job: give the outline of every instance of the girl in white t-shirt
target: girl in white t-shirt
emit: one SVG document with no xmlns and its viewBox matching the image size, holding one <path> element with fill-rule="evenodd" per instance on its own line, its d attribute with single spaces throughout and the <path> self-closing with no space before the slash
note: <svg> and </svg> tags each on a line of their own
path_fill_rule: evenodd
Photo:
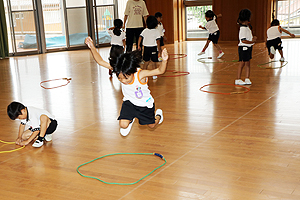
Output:
<svg viewBox="0 0 300 200">
<path fill-rule="evenodd" d="M 248 9 L 244 9 L 240 11 L 238 20 L 237 21 L 240 26 L 239 35 L 238 53 L 239 55 L 239 65 L 237 75 L 237 79 L 235 80 L 235 84 L 238 85 L 250 85 L 252 84 L 249 78 L 250 76 L 250 61 L 252 58 L 252 47 L 256 41 L 257 37 L 256 36 L 252 37 L 252 32 L 250 28 L 252 26 L 248 23 L 250 23 L 251 15 L 251 11 Z M 246 70 L 246 77 L 244 82 L 241 78 L 242 72 L 242 71 L 245 66 Z"/>
<path fill-rule="evenodd" d="M 122 31 L 123 23 L 124 22 L 120 19 L 115 19 L 114 22 L 114 27 L 109 28 L 108 31 L 108 32 L 111 37 L 111 42 L 110 57 L 116 57 L 121 54 L 124 53 L 124 49 L 126 44 L 126 39 L 125 32 Z M 109 70 L 109 75 L 112 76 L 112 72 L 113 71 Z"/>
<path fill-rule="evenodd" d="M 115 73 L 121 83 L 122 87 L 122 91 L 124 96 L 119 118 L 120 132 L 122 136 L 127 136 L 130 131 L 135 118 L 138 118 L 141 125 L 147 125 L 150 129 L 155 127 L 163 122 L 163 113 L 161 109 L 155 110 L 154 100 L 150 93 L 150 91 L 147 84 L 149 76 L 153 76 L 163 74 L 165 71 L 167 66 L 168 54 L 166 49 L 163 50 L 162 55 L 163 60 L 161 64 L 157 69 L 151 70 L 144 70 L 140 69 L 141 55 L 141 51 L 134 51 L 127 53 L 122 54 L 115 58 L 111 58 L 110 63 L 105 62 L 96 49 L 91 38 L 87 36 L 85 43 L 88 45 L 95 60 L 98 64 L 106 68 L 113 70 L 113 73 Z"/>
<path fill-rule="evenodd" d="M 224 54 L 224 53 L 221 48 L 217 43 L 220 35 L 220 32 L 218 26 L 216 22 L 217 17 L 222 17 L 222 14 L 216 15 L 213 11 L 209 10 L 205 13 L 205 18 L 207 21 L 207 23 L 204 28 L 203 26 L 199 25 L 199 29 L 200 28 L 208 30 L 209 34 L 209 36 L 205 45 L 203 49 L 198 55 L 202 55 L 205 54 L 205 51 L 208 47 L 210 42 L 213 42 L 214 46 L 218 49 L 219 52 L 218 59 L 222 57 Z"/>
<path fill-rule="evenodd" d="M 280 22 L 276 19 L 275 19 L 271 22 L 271 26 L 267 31 L 267 40 L 266 45 L 268 49 L 270 59 L 273 59 L 275 54 L 276 54 L 276 49 L 278 50 L 281 56 L 280 61 L 283 62 L 284 62 L 284 58 L 283 56 L 281 36 L 282 32 L 284 32 L 288 34 L 292 37 L 295 37 L 295 35 L 284 29 L 280 26 Z"/>
</svg>

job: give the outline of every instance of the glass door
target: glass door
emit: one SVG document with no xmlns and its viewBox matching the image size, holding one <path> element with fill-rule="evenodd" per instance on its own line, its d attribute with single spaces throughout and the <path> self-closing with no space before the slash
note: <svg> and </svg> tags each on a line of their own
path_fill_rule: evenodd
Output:
<svg viewBox="0 0 300 200">
<path fill-rule="evenodd" d="M 280 22 L 280 25 L 284 28 L 288 30 L 292 33 L 296 35 L 299 35 L 300 33 L 300 0 L 289 0 L 285 1 L 277 1 L 277 18 Z M 282 35 L 287 35 L 284 31 Z"/>
<path fill-rule="evenodd" d="M 199 28 L 199 24 L 200 25 L 204 26 L 207 23 L 205 19 L 205 12 L 208 10 L 212 10 L 212 5 L 208 5 L 206 6 L 187 6 L 186 9 L 186 28 L 187 34 L 186 32 L 187 38 L 187 39 L 204 38 L 208 38 L 208 32 L 205 30 Z"/>
<path fill-rule="evenodd" d="M 110 43 L 111 39 L 107 31 L 108 28 L 113 27 L 113 23 L 116 10 L 115 4 L 114 0 L 93 0 L 93 8 L 95 15 L 94 23 L 95 27 L 96 46 L 97 45 L 102 45 L 100 44 Z"/>
<path fill-rule="evenodd" d="M 4 0 L 4 3 L 7 27 L 8 34 L 9 52 L 14 55 L 20 53 L 25 52 L 28 54 L 29 52 L 38 53 L 37 38 L 36 28 L 35 21 L 35 11 L 34 6 L 32 0 Z"/>
</svg>

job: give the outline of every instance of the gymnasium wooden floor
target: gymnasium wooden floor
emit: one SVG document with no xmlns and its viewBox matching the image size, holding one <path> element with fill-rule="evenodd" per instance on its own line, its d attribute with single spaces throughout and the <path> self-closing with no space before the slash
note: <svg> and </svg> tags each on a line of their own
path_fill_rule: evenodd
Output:
<svg viewBox="0 0 300 200">
<path fill-rule="evenodd" d="M 300 78 L 300 68 L 299 63 L 300 39 L 285 39 L 283 42 L 285 59 L 289 62 L 286 66 L 276 69 L 266 69 L 256 66 L 269 61 L 263 42 L 255 45 L 251 62 L 251 80 L 253 84 L 248 93 L 227 95 L 206 93 L 199 90 L 203 85 L 224 83 L 233 84 L 236 77 L 238 62 L 208 63 L 197 62 L 197 54 L 202 48 L 206 41 L 186 42 L 165 46 L 171 54 L 187 54 L 187 58 L 170 59 L 168 63 L 168 70 L 187 71 L 189 75 L 173 77 L 160 77 L 155 81 L 149 79 L 149 85 L 157 107 L 164 111 L 164 122 L 153 131 L 135 122 L 129 135 L 124 138 L 119 134 L 119 127 L 117 119 L 122 102 L 122 96 L 120 84 L 116 77 L 109 78 L 107 69 L 97 66 L 88 50 L 62 52 L 20 57 L 14 57 L 0 61 L 1 68 L 0 109 L 1 141 L 16 141 L 19 122 L 10 120 L 6 113 L 6 107 L 13 100 L 19 101 L 25 104 L 45 109 L 55 115 L 59 124 L 52 141 L 39 148 L 34 148 L 30 145 L 16 152 L 0 154 L 0 186 L 1 200 L 19 199 L 32 200 L 36 199 L 93 200 L 103 199 L 107 200 L 122 199 L 127 200 L 138 199 L 171 199 L 246 200 L 275 199 L 300 199 Z M 113 153 L 151 153 L 159 152 L 166 158 L 167 164 L 137 184 L 127 186 L 109 185 L 93 179 L 81 177 L 75 170 L 79 165 L 98 157 Z M 159 157 L 143 155 L 123 155 L 104 158 L 82 167 L 81 172 L 87 175 L 94 176 L 109 182 L 134 182 L 164 162 Z M 40 85 L 41 81 L 67 77 L 72 79 L 69 85 L 55 89 L 43 89 Z M 222 61 L 230 61 L 238 59 L 236 42 L 220 43 L 225 53 Z M 218 92 L 242 92 L 246 89 L 227 85 L 215 85 L 203 89 Z M 19 146 L 2 144 L 0 151 L 14 149 Z M 218 52 L 210 46 L 205 56 L 216 56 Z M 100 48 L 100 52 L 104 58 L 108 57 L 109 48 Z M 181 73 L 167 72 L 167 76 L 179 75 Z M 278 52 L 275 59 L 279 59 Z M 272 65 L 278 67 L 279 63 Z"/>
</svg>

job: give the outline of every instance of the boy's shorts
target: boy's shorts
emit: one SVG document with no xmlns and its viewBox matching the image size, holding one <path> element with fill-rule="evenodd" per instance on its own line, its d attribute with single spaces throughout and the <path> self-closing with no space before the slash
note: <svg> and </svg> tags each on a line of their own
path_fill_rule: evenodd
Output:
<svg viewBox="0 0 300 200">
<path fill-rule="evenodd" d="M 123 101 L 122 107 L 120 113 L 120 117 L 119 115 L 118 120 L 124 119 L 129 120 L 133 120 L 131 119 L 138 118 L 139 120 L 139 124 L 141 125 L 154 124 L 155 122 L 155 105 L 154 103 L 152 108 L 144 107 L 140 107 L 133 104 L 128 100 L 125 101 Z"/>
<path fill-rule="evenodd" d="M 238 47 L 239 61 L 241 61 L 245 62 L 250 61 L 251 58 L 252 60 L 252 46 L 250 47 L 244 46 L 240 46 Z"/>
<path fill-rule="evenodd" d="M 220 35 L 220 31 L 219 30 L 213 33 L 210 33 L 208 39 L 209 40 L 213 42 L 213 44 L 217 44 L 218 42 L 219 37 Z"/>
<path fill-rule="evenodd" d="M 144 46 L 144 49 L 143 60 L 147 62 L 148 61 L 150 61 L 150 59 L 154 62 L 158 62 L 158 53 L 157 46 L 150 47 Z"/>
<path fill-rule="evenodd" d="M 57 125 L 57 121 L 50 118 L 51 122 L 49 125 L 49 126 L 46 131 L 46 134 L 51 134 L 56 130 L 58 123 Z"/>
<path fill-rule="evenodd" d="M 270 47 L 273 46 L 275 50 L 278 49 L 276 50 L 281 50 L 283 49 L 282 44 L 281 38 L 277 37 L 279 38 L 276 38 L 272 40 L 268 40 L 266 43 L 266 45 L 268 49 L 268 53 L 270 54 Z"/>
</svg>

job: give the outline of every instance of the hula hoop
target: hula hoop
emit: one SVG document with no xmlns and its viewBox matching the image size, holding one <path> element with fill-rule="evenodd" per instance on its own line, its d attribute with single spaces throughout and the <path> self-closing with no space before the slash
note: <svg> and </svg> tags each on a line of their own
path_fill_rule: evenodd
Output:
<svg viewBox="0 0 300 200">
<path fill-rule="evenodd" d="M 214 61 L 208 62 L 202 59 L 212 59 L 212 57 L 203 57 L 205 58 L 201 58 L 197 59 L 198 62 L 205 63 L 217 63 L 232 62 L 238 62 L 238 60 L 226 61 Z"/>
<path fill-rule="evenodd" d="M 40 86 L 45 89 L 52 89 L 62 87 L 68 85 L 70 82 L 71 78 L 57 78 L 59 79 L 54 79 L 43 81 L 40 83 Z M 65 80 L 68 82 L 65 84 L 54 87 L 52 87 L 48 88 L 42 85 L 44 83 L 53 81 L 57 81 L 58 80 Z"/>
<path fill-rule="evenodd" d="M 24 148 L 25 146 L 26 145 L 23 146 L 13 150 L 4 151 L 0 151 L 0 153 L 7 153 L 16 151 Z M 0 140 L 1 143 L 8 144 L 15 144 L 15 142 L 7 142 Z"/>
<path fill-rule="evenodd" d="M 172 55 L 178 56 L 180 57 L 170 58 L 168 59 L 177 59 L 187 57 L 187 54 L 168 54 L 169 56 Z"/>
<path fill-rule="evenodd" d="M 223 83 L 220 83 L 216 84 L 207 84 L 203 86 L 199 89 L 200 91 L 214 94 L 221 94 L 226 95 L 237 94 L 241 94 L 248 93 L 250 90 L 250 88 L 240 85 L 230 84 Z M 227 93 L 217 92 L 213 92 L 205 90 L 202 89 L 207 86 L 211 86 L 212 85 L 229 85 L 237 87 L 245 88 L 246 90 L 247 91 L 239 92 L 233 92 Z"/>
<path fill-rule="evenodd" d="M 85 163 L 78 166 L 77 169 L 78 174 L 79 174 L 84 177 L 89 178 L 95 179 L 102 182 L 106 184 L 123 185 L 131 185 L 135 184 L 139 182 L 150 175 L 151 174 L 158 169 L 165 165 L 167 161 L 166 160 L 161 154 L 157 153 L 114 153 L 112 154 L 108 154 L 104 156 L 99 157 L 90 161 Z M 114 155 L 154 155 L 159 157 L 165 161 L 163 164 L 153 170 L 145 176 L 138 180 L 134 182 L 130 183 L 121 183 L 107 182 L 100 179 L 96 177 L 84 175 L 80 172 L 79 173 L 79 168 L 92 162 L 105 157 L 109 156 L 113 156 Z"/>
<path fill-rule="evenodd" d="M 189 72 L 182 71 L 170 70 L 166 70 L 166 72 L 178 73 L 180 74 L 172 75 L 157 75 L 160 77 L 169 77 L 184 76 L 190 74 Z"/>
<path fill-rule="evenodd" d="M 273 60 L 275 61 L 266 62 L 268 63 L 258 64 L 257 66 L 263 69 L 278 69 L 283 67 L 287 65 L 289 63 L 286 61 L 282 61 L 284 62 Z M 266 65 L 274 62 L 279 62 L 283 64 L 279 67 L 263 67 L 261 66 Z"/>
</svg>

